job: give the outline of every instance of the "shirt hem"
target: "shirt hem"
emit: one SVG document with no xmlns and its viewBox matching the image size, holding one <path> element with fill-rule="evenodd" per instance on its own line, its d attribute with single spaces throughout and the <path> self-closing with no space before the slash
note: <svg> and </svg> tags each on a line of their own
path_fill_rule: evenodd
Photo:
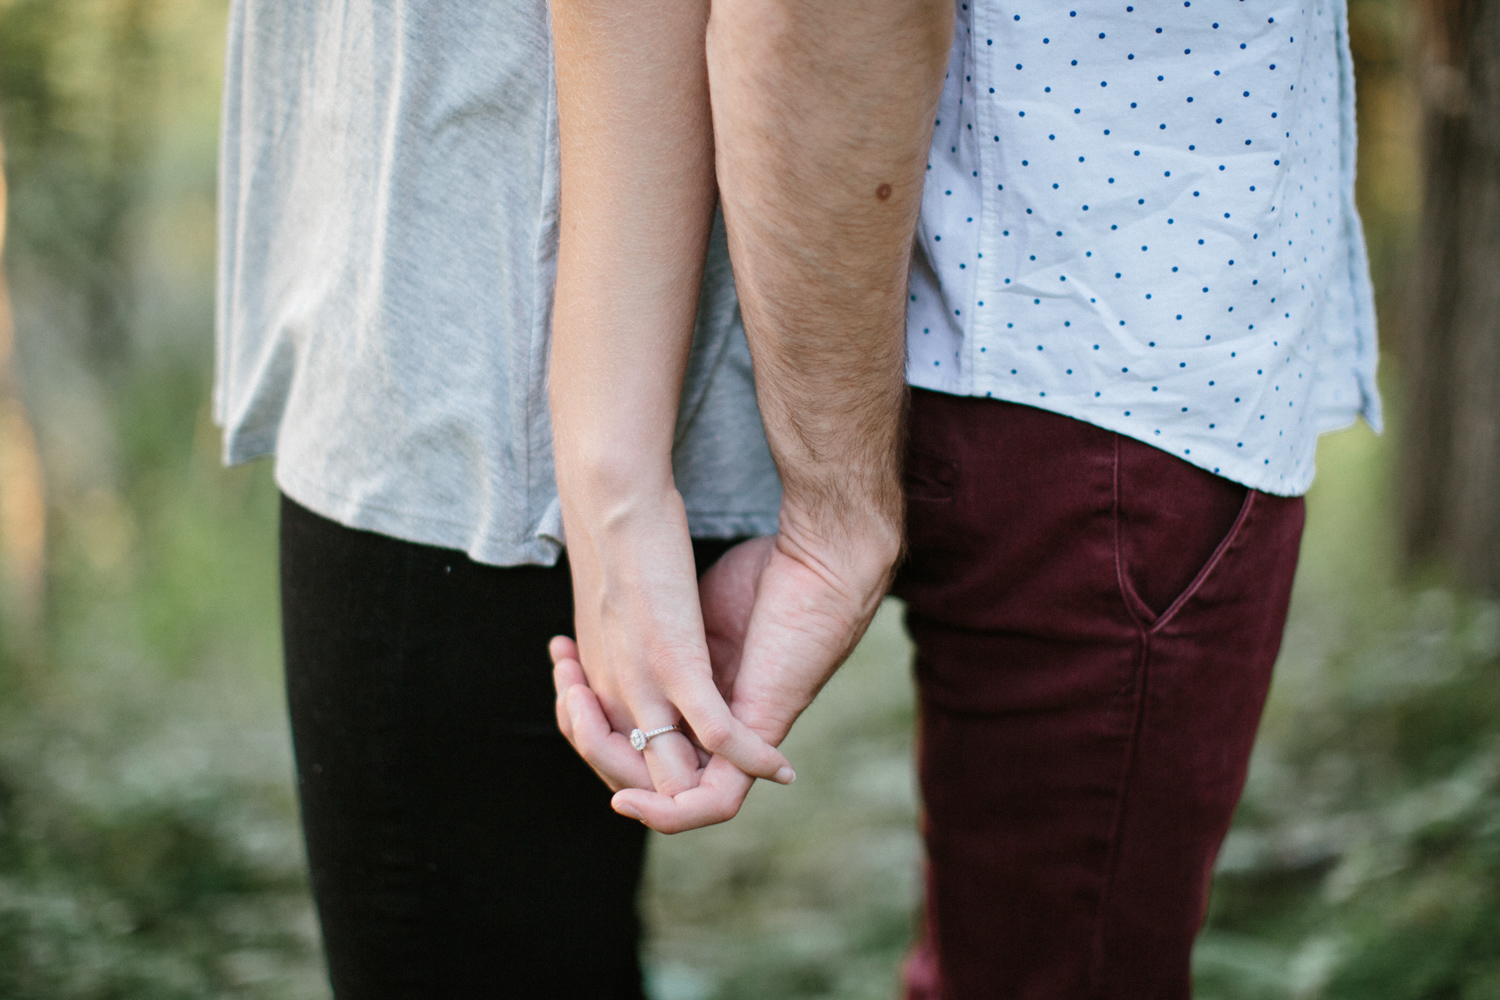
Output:
<svg viewBox="0 0 1500 1000">
<path fill-rule="evenodd" d="M 1240 461 L 1189 454 L 1182 454 L 1165 447 L 1160 439 L 1145 435 L 1131 427 L 1079 413 L 1045 400 L 1016 398 L 1003 392 L 987 391 L 956 392 L 911 381 L 913 387 L 954 395 L 993 399 L 1043 410 L 1083 422 L 1151 446 L 1198 468 L 1266 494 L 1290 497 L 1305 495 L 1311 487 L 1315 471 L 1310 464 L 1306 475 L 1280 481 L 1273 477 L 1255 475 L 1254 467 L 1246 468 L 1248 463 Z M 1350 426 L 1363 415 L 1352 410 L 1340 414 L 1322 413 L 1314 438 L 1324 433 Z"/>
</svg>

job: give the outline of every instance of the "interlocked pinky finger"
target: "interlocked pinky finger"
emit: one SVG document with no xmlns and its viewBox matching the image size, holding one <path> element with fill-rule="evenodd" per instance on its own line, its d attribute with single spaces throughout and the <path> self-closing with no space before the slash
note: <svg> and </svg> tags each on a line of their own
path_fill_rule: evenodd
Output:
<svg viewBox="0 0 1500 1000">
<path fill-rule="evenodd" d="M 560 731 L 572 744 L 573 740 L 573 730 L 571 717 L 567 709 L 566 694 L 569 688 L 578 683 L 583 683 L 581 667 L 576 661 L 567 660 L 558 662 L 553 671 L 554 684 L 556 693 L 555 704 L 556 721 Z"/>
<path fill-rule="evenodd" d="M 554 665 L 563 660 L 580 661 L 580 655 L 576 641 L 566 635 L 556 635 L 549 643 L 548 647 L 549 655 Z"/>
</svg>

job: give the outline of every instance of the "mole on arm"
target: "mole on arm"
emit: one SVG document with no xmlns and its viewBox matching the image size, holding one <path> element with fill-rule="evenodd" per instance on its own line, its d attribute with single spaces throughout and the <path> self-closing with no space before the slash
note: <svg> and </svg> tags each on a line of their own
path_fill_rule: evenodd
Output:
<svg viewBox="0 0 1500 1000">
<path fill-rule="evenodd" d="M 885 200 L 889 198 L 892 192 L 891 184 L 883 183 L 877 188 L 876 193 L 877 198 L 881 200 Z"/>
</svg>

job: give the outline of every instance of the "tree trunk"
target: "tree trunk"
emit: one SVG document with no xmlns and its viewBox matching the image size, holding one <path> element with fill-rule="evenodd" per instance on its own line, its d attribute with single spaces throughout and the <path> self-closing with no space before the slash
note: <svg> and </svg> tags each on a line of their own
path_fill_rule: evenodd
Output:
<svg viewBox="0 0 1500 1000">
<path fill-rule="evenodd" d="M 1401 487 L 1405 551 L 1411 565 L 1438 563 L 1454 572 L 1460 585 L 1500 594 L 1500 0 L 1421 0 L 1425 20 L 1424 103 L 1425 200 L 1415 266 L 1406 361 L 1408 399 Z"/>
</svg>

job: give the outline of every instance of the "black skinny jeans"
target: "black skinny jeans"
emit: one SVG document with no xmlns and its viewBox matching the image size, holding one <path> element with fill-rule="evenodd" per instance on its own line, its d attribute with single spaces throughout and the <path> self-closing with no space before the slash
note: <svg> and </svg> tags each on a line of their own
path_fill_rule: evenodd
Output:
<svg viewBox="0 0 1500 1000">
<path fill-rule="evenodd" d="M 495 567 L 473 563 L 464 554 L 343 527 L 282 497 L 280 541 L 283 620 L 288 694 L 304 832 L 331 980 L 338 1000 L 378 998 L 641 1000 L 637 894 L 644 860 L 645 828 L 610 811 L 610 793 L 557 731 L 547 642 L 555 635 L 573 632 L 571 584 L 565 558 L 554 567 Z M 733 542 L 694 542 L 700 573 Z"/>
</svg>

